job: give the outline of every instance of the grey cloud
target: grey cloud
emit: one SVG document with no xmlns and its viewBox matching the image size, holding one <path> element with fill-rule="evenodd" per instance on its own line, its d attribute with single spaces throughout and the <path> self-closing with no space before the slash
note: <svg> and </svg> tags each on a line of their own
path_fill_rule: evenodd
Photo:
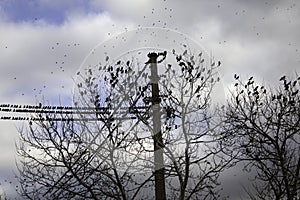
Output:
<svg viewBox="0 0 300 200">
<path fill-rule="evenodd" d="M 295 51 L 300 48 L 299 36 L 300 26 L 298 18 L 300 12 L 299 5 L 295 4 L 295 1 L 261 1 L 257 0 L 253 1 L 240 0 L 218 1 L 197 1 L 195 0 L 183 1 L 176 0 L 172 1 L 166 1 L 160 0 L 136 4 L 133 0 L 132 4 L 121 4 L 121 1 L 98 1 L 94 0 L 98 6 L 108 9 L 108 11 L 116 15 L 125 18 L 143 26 L 157 26 L 175 29 L 193 37 L 202 43 L 206 49 L 211 50 L 217 58 L 224 61 L 224 66 L 227 70 L 223 70 L 225 81 L 230 83 L 233 71 L 246 75 L 255 75 L 261 80 L 266 80 L 275 81 L 283 73 L 287 73 L 294 70 L 299 63 L 299 58 L 300 54 Z M 135 5 L 142 5 L 138 7 Z"/>
<path fill-rule="evenodd" d="M 283 74 L 292 74 L 299 68 L 300 60 L 300 9 L 298 4 L 294 5 L 296 1 L 290 0 L 286 1 L 234 0 L 223 1 L 219 0 L 214 1 L 194 0 L 153 0 L 136 1 L 108 0 L 92 0 L 89 6 L 105 12 L 101 15 L 93 14 L 76 14 L 69 15 L 65 23 L 59 26 L 50 26 L 46 24 L 35 26 L 31 24 L 15 24 L 0 22 L 1 27 L 0 32 L 1 39 L 0 44 L 0 67 L 3 73 L 0 74 L 1 82 L 0 91 L 1 99 L 10 100 L 16 102 L 34 102 L 34 97 L 30 98 L 30 91 L 37 85 L 47 85 L 47 98 L 57 99 L 58 93 L 67 91 L 60 88 L 63 83 L 71 90 L 73 85 L 71 78 L 79 67 L 84 58 L 95 45 L 125 30 L 125 26 L 129 30 L 141 26 L 155 26 L 175 29 L 195 39 L 217 59 L 223 61 L 220 71 L 223 76 L 225 91 L 233 81 L 233 73 L 240 73 L 243 79 L 253 75 L 258 81 L 265 81 L 269 84 L 277 83 L 278 78 Z M 63 73 L 55 61 L 61 62 L 67 53 L 67 59 Z M 68 47 L 68 44 L 81 43 L 79 48 Z M 224 177 L 225 184 L 230 184 L 232 177 Z M 238 187 L 238 180 L 246 178 L 239 174 L 235 180 Z M 50 3 L 53 1 L 43 1 L 44 5 L 60 6 Z M 19 95 L 28 89 L 28 96 L 23 97 Z M 234 196 L 234 190 L 229 188 L 228 191 Z M 8 49 L 3 49 L 4 45 L 8 45 Z M 54 51 L 50 50 L 53 45 L 55 47 Z M 61 44 L 56 46 L 57 40 Z M 2 127 L 1 132 L 6 131 Z M 54 71 L 53 77 L 50 72 Z M 13 80 L 16 75 L 17 80 Z"/>
</svg>

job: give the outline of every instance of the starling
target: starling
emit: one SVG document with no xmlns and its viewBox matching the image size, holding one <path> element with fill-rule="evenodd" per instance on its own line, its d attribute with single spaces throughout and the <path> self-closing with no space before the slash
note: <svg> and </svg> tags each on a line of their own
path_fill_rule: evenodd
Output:
<svg viewBox="0 0 300 200">
<path fill-rule="evenodd" d="M 285 80 L 286 76 L 282 76 L 280 79 L 280 81 L 281 81 Z"/>
<path fill-rule="evenodd" d="M 197 88 L 195 91 L 195 93 L 198 93 L 200 91 L 201 87 L 199 84 Z"/>
</svg>

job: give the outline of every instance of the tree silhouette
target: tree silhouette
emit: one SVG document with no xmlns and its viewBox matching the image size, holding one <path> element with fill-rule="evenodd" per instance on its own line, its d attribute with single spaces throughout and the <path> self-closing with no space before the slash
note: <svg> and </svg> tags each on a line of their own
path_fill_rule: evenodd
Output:
<svg viewBox="0 0 300 200">
<path fill-rule="evenodd" d="M 134 57 L 130 59 L 120 59 L 113 62 L 106 56 L 104 64 L 98 63 L 90 66 L 77 73 L 77 95 L 74 99 L 74 104 L 77 108 L 71 115 L 65 113 L 41 114 L 42 120 L 29 123 L 28 127 L 20 129 L 20 140 L 17 146 L 20 159 L 19 165 L 21 189 L 21 194 L 28 199 L 60 199 L 153 199 L 154 189 L 154 157 L 153 139 L 155 135 L 153 128 L 155 120 L 153 116 L 154 110 L 158 109 L 162 116 L 160 120 L 163 145 L 162 143 L 164 158 L 164 175 L 166 182 L 166 189 L 168 198 L 190 199 L 218 199 L 219 184 L 218 179 L 220 174 L 231 162 L 232 158 L 225 155 L 218 147 L 218 142 L 214 137 L 214 126 L 212 126 L 211 93 L 215 84 L 219 79 L 216 71 L 221 63 L 205 60 L 202 53 L 196 54 L 192 52 L 185 46 L 183 53 L 172 52 L 169 57 L 166 52 L 158 54 L 165 58 L 158 60 L 158 77 L 151 77 L 149 62 L 142 62 Z M 154 98 L 151 93 L 154 78 L 157 78 L 160 91 L 158 100 L 160 105 L 153 104 Z M 62 121 L 50 120 L 58 117 L 66 119 Z M 85 113 L 79 110 L 86 107 Z"/>
<path fill-rule="evenodd" d="M 281 85 L 276 89 L 268 88 L 262 85 L 256 84 L 251 76 L 245 83 L 240 80 L 238 75 L 234 75 L 236 81 L 233 93 L 225 108 L 221 111 L 224 122 L 222 127 L 223 131 L 222 137 L 223 137 L 222 145 L 226 146 L 227 152 L 237 151 L 239 161 L 246 161 L 245 170 L 255 170 L 256 174 L 253 186 L 256 192 L 247 191 L 252 199 L 284 199 L 293 200 L 299 198 L 300 190 L 300 127 L 299 82 L 300 78 L 293 80 L 287 80 L 286 75 L 280 78 Z"/>
</svg>

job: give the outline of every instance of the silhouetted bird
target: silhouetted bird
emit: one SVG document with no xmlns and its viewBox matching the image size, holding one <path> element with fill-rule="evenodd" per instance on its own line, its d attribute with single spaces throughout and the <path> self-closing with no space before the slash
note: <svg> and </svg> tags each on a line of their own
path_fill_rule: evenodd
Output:
<svg viewBox="0 0 300 200">
<path fill-rule="evenodd" d="M 266 89 L 264 89 L 263 93 L 266 94 Z"/>
<path fill-rule="evenodd" d="M 239 100 L 238 96 L 234 99 L 236 99 L 236 102 L 239 106 Z"/>
<path fill-rule="evenodd" d="M 199 84 L 197 88 L 195 91 L 195 93 L 198 93 L 200 91 L 201 87 Z"/>
<path fill-rule="evenodd" d="M 166 57 L 167 53 L 167 51 L 164 51 L 161 55 L 165 57 Z"/>
<path fill-rule="evenodd" d="M 167 73 L 169 72 L 171 68 L 171 64 L 168 64 L 168 67 L 166 71 L 164 72 Z"/>
<path fill-rule="evenodd" d="M 296 79 L 293 83 L 293 87 L 295 87 L 297 83 L 297 81 Z"/>
<path fill-rule="evenodd" d="M 273 101 L 277 98 L 275 97 L 277 96 L 273 95 L 271 100 Z"/>
<path fill-rule="evenodd" d="M 285 80 L 286 76 L 282 76 L 280 79 L 280 81 L 281 81 Z"/>
<path fill-rule="evenodd" d="M 179 65 L 179 66 L 183 67 L 182 66 L 186 67 L 186 64 L 184 62 L 180 62 Z"/>
</svg>

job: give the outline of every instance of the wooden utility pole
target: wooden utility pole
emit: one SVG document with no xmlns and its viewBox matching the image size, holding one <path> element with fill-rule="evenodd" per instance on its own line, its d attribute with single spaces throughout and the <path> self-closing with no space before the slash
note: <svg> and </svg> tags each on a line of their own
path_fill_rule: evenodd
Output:
<svg viewBox="0 0 300 200">
<path fill-rule="evenodd" d="M 160 99 L 158 82 L 159 80 L 157 69 L 157 59 L 159 55 L 159 54 L 154 53 L 150 53 L 148 54 L 151 71 L 151 77 L 152 95 L 153 127 L 154 152 L 154 163 L 155 191 L 155 196 L 156 200 L 166 200 L 165 179 L 165 173 L 163 153 L 164 144 L 163 143 L 161 128 L 161 122 Z"/>
</svg>

